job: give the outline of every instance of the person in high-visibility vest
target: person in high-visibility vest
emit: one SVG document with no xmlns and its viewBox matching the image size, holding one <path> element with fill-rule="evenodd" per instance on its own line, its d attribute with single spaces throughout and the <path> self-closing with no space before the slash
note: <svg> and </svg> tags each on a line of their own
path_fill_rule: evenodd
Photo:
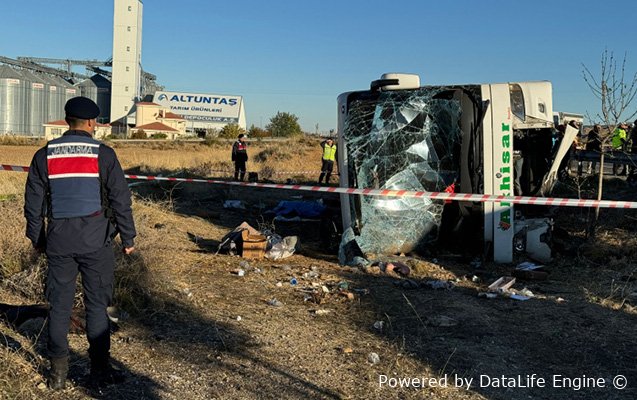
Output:
<svg viewBox="0 0 637 400">
<path fill-rule="evenodd" d="M 612 144 L 613 151 L 619 151 L 626 150 L 627 140 L 627 134 L 626 130 L 628 125 L 622 123 L 617 127 L 613 133 L 611 144 Z M 613 175 L 618 175 L 619 167 L 622 165 L 614 162 L 613 167 Z M 626 165 L 624 165 L 623 171 L 621 175 L 626 175 Z"/>
<path fill-rule="evenodd" d="M 318 183 L 321 184 L 325 177 L 325 183 L 328 184 L 333 170 L 334 164 L 336 160 L 336 153 L 337 147 L 332 138 L 327 139 L 320 144 L 323 149 L 322 162 L 321 172 Z"/>
</svg>

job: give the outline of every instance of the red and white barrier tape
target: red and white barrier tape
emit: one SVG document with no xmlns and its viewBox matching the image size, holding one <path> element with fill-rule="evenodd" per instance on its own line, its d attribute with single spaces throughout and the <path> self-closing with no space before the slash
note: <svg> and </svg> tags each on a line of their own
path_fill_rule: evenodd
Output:
<svg viewBox="0 0 637 400">
<path fill-rule="evenodd" d="M 518 196 L 509 197 L 500 195 L 474 194 L 416 191 L 379 189 L 368 189 L 296 185 L 236 182 L 206 179 L 149 176 L 139 175 L 125 175 L 126 179 L 158 181 L 204 183 L 251 187 L 334 193 L 388 197 L 428 198 L 438 200 L 466 201 L 471 202 L 493 202 L 519 204 L 554 206 L 581 207 L 617 208 L 628 209 L 637 209 L 637 202 L 625 201 L 572 199 L 564 198 L 553 198 Z M 20 172 L 28 172 L 28 167 L 5 165 L 0 165 L 0 170 Z"/>
<path fill-rule="evenodd" d="M 324 172 L 322 171 L 271 171 L 273 172 L 265 171 L 245 171 L 246 174 L 252 172 L 256 172 L 261 174 L 270 175 L 268 174 L 277 175 L 295 175 L 314 174 L 318 175 Z M 234 174 L 234 170 L 208 170 L 208 172 L 215 173 Z M 340 175 L 336 172 L 332 172 L 331 175 Z"/>
</svg>

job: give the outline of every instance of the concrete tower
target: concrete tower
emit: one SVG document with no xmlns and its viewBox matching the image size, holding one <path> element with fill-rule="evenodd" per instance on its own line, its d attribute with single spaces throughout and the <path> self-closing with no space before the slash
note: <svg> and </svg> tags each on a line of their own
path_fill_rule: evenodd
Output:
<svg viewBox="0 0 637 400">
<path fill-rule="evenodd" d="M 141 91 L 141 60 L 142 38 L 142 24 L 143 4 L 141 0 L 114 0 L 113 50 L 112 69 L 111 110 L 110 118 L 111 122 L 118 121 L 129 114 L 136 100 L 140 99 Z"/>
</svg>

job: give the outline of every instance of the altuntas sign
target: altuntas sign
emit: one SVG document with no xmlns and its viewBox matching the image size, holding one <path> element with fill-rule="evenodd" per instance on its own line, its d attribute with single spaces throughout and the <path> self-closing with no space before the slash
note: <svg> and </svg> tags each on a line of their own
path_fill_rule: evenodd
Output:
<svg viewBox="0 0 637 400">
<path fill-rule="evenodd" d="M 240 123 L 240 112 L 242 108 L 242 96 L 207 94 L 200 94 L 179 92 L 157 91 L 155 93 L 153 101 L 158 104 L 169 109 L 172 112 L 180 115 L 189 121 L 205 123 L 218 123 L 223 124 L 236 123 Z"/>
</svg>

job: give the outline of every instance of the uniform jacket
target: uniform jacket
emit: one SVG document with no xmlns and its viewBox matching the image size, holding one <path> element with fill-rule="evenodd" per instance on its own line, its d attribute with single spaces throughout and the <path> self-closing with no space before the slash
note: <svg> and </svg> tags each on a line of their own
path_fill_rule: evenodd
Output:
<svg viewBox="0 0 637 400">
<path fill-rule="evenodd" d="M 320 143 L 323 150 L 323 152 L 322 159 L 328 161 L 335 161 L 337 160 L 336 149 L 337 148 L 336 143 L 333 143 L 331 147 L 327 144 L 327 140 Z"/>
<path fill-rule="evenodd" d="M 240 142 L 242 141 L 238 140 L 233 144 L 232 151 L 232 161 L 239 161 L 239 162 L 248 160 L 247 149 L 247 144 L 244 142 Z"/>
<path fill-rule="evenodd" d="M 99 192 L 95 192 L 95 181 L 87 181 L 85 187 L 80 189 L 72 180 L 64 183 L 56 177 L 56 172 L 69 172 L 57 170 L 61 166 L 51 163 L 52 149 L 48 146 L 70 141 L 86 143 L 94 143 L 89 132 L 70 130 L 65 133 L 62 140 L 55 140 L 37 151 L 31 163 L 26 185 L 24 211 L 27 222 L 26 235 L 36 247 L 46 248 L 47 255 L 60 256 L 91 253 L 109 244 L 115 235 L 119 233 L 124 247 L 132 247 L 136 234 L 131 207 L 131 196 L 121 167 L 113 149 L 99 142 L 97 164 L 81 166 L 87 170 L 78 172 L 94 175 L 94 168 L 97 167 Z M 85 213 L 94 207 L 99 200 L 100 209 L 87 215 Z M 73 215 L 73 209 L 79 210 Z M 47 150 L 50 156 L 47 161 Z M 75 193 L 67 193 L 71 189 Z"/>
</svg>

